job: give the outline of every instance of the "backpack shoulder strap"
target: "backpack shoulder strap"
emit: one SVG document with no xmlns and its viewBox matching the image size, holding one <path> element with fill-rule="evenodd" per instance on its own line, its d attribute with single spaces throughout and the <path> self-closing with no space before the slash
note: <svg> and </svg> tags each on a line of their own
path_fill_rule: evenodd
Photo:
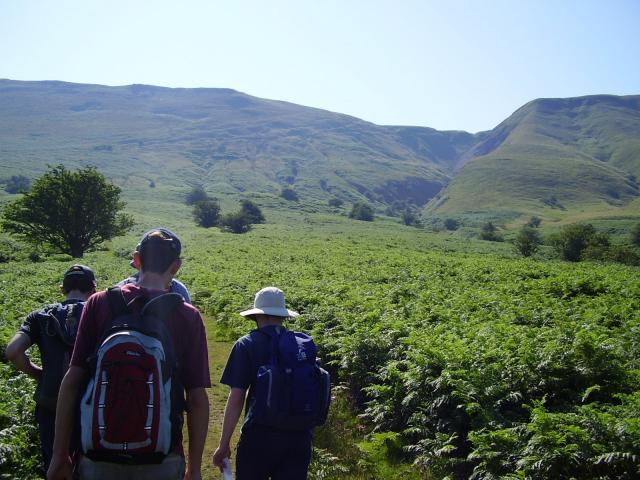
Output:
<svg viewBox="0 0 640 480">
<path fill-rule="evenodd" d="M 173 314 L 175 310 L 180 304 L 184 303 L 184 299 L 180 294 L 174 293 L 165 293 L 150 300 L 145 304 L 141 311 L 141 316 L 152 315 L 164 322 L 166 322 Z"/>
<path fill-rule="evenodd" d="M 111 317 L 115 318 L 121 315 L 128 310 L 128 306 L 125 299 L 121 289 L 118 285 L 107 289 L 107 298 L 111 312 Z"/>
</svg>

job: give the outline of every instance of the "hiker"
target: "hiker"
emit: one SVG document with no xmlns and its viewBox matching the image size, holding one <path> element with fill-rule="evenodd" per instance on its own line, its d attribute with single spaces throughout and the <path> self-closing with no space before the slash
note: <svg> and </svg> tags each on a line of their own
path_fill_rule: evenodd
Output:
<svg viewBox="0 0 640 480">
<path fill-rule="evenodd" d="M 181 242 L 174 233 L 164 228 L 157 228 L 146 233 L 141 240 L 139 251 L 133 254 L 140 267 L 139 281 L 97 293 L 87 302 L 80 323 L 70 367 L 60 388 L 52 462 L 48 472 L 48 479 L 71 479 L 70 461 L 66 453 L 75 412 L 71 406 L 82 393 L 80 413 L 82 453 L 78 465 L 80 479 L 108 478 L 145 480 L 186 479 L 200 479 L 202 454 L 208 426 L 209 406 L 206 390 L 210 385 L 206 336 L 203 321 L 197 309 L 185 302 L 181 296 L 167 291 L 166 287 L 181 266 Z M 185 409 L 187 414 L 188 450 L 189 462 L 186 466 L 182 438 L 182 429 Z"/>
<path fill-rule="evenodd" d="M 246 412 L 237 449 L 236 480 L 295 480 L 306 479 L 312 451 L 312 431 L 315 426 L 323 424 L 327 414 L 330 398 L 329 375 L 316 365 L 316 347 L 308 335 L 288 330 L 283 326 L 284 320 L 299 314 L 286 308 L 284 292 L 274 287 L 266 287 L 255 294 L 254 308 L 239 313 L 256 321 L 257 328 L 235 342 L 222 375 L 221 383 L 230 387 L 219 445 L 213 455 L 213 463 L 223 471 L 231 454 L 230 441 L 246 400 Z"/>
<path fill-rule="evenodd" d="M 180 281 L 172 277 L 168 287 L 169 291 L 174 292 L 180 294 L 184 298 L 185 302 L 191 304 L 190 295 L 185 285 Z M 136 247 L 132 260 L 130 262 L 130 266 L 137 270 L 136 273 L 118 283 L 118 286 L 122 286 L 128 283 L 137 283 L 139 279 L 139 272 L 140 268 L 139 261 L 137 264 L 136 259 L 135 252 L 139 252 L 140 245 L 139 243 Z"/>
<path fill-rule="evenodd" d="M 51 304 L 26 316 L 19 330 L 6 347 L 6 357 L 19 370 L 32 377 L 38 382 L 35 395 L 36 405 L 35 416 L 40 436 L 41 449 L 45 473 L 51 461 L 54 434 L 56 403 L 59 389 L 62 379 L 68 368 L 80 316 L 87 298 L 95 292 L 96 285 L 94 272 L 87 266 L 75 264 L 64 273 L 61 290 L 65 298 L 61 303 Z M 42 366 L 34 365 L 25 352 L 34 344 L 39 348 Z M 78 446 L 78 437 L 74 435 L 68 453 L 72 456 Z"/>
</svg>

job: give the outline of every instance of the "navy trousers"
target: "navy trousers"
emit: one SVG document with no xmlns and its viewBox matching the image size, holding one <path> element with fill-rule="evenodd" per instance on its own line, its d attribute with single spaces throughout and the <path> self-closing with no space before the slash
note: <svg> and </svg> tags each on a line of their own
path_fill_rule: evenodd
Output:
<svg viewBox="0 0 640 480">
<path fill-rule="evenodd" d="M 306 480 L 312 449 L 311 439 L 312 435 L 310 431 L 299 431 L 279 430 L 258 425 L 254 425 L 243 428 L 237 450 L 236 463 L 236 480 Z"/>
</svg>

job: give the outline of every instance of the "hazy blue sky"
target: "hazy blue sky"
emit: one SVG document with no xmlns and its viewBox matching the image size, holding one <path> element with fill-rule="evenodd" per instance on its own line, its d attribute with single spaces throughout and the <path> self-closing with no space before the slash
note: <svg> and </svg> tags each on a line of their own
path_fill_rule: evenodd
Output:
<svg viewBox="0 0 640 480">
<path fill-rule="evenodd" d="M 424 125 L 440 129 L 489 130 L 527 101 L 540 97 L 561 97 L 603 93 L 640 95 L 640 0 L 563 1 L 559 0 L 464 1 L 268 0 L 257 1 L 175 0 L 169 1 L 121 0 L 0 0 L 0 78 L 27 80 L 50 79 L 111 85 L 142 83 L 167 86 L 231 88 L 260 97 L 279 99 L 353 115 L 380 124 Z"/>
</svg>

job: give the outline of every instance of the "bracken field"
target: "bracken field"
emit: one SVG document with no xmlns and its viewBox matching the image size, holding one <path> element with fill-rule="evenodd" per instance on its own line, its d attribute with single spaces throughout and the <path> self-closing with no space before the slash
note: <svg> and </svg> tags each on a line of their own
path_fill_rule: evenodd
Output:
<svg viewBox="0 0 640 480">
<path fill-rule="evenodd" d="M 556 261 L 545 248 L 532 259 L 518 259 L 510 245 L 465 238 L 461 233 L 431 233 L 382 219 L 372 223 L 351 221 L 342 216 L 313 213 L 266 211 L 268 222 L 241 236 L 193 227 L 183 211 L 176 225 L 168 208 L 155 219 L 145 219 L 129 236 L 117 239 L 81 260 L 95 269 L 100 289 L 108 287 L 130 273 L 127 259 L 140 234 L 155 221 L 176 229 L 184 243 L 184 265 L 179 277 L 191 290 L 194 303 L 204 314 L 209 332 L 213 383 L 218 383 L 220 367 L 233 340 L 253 327 L 236 313 L 251 304 L 255 290 L 273 284 L 285 290 L 289 306 L 302 314 L 291 327 L 312 333 L 319 346 L 322 360 L 335 378 L 334 398 L 329 423 L 316 431 L 311 479 L 566 479 L 631 479 L 640 477 L 640 270 L 636 267 L 583 262 L 578 264 Z M 0 345 L 3 349 L 26 313 L 57 298 L 61 274 L 74 260 L 58 254 L 33 261 L 12 238 L 2 237 L 2 249 L 14 251 L 0 265 Z M 0 478 L 38 478 L 37 434 L 32 417 L 34 384 L 4 363 L 0 363 Z M 209 458 L 219 434 L 225 389 L 212 389 L 212 418 L 206 454 Z M 205 478 L 220 478 L 207 464 Z"/>
</svg>

